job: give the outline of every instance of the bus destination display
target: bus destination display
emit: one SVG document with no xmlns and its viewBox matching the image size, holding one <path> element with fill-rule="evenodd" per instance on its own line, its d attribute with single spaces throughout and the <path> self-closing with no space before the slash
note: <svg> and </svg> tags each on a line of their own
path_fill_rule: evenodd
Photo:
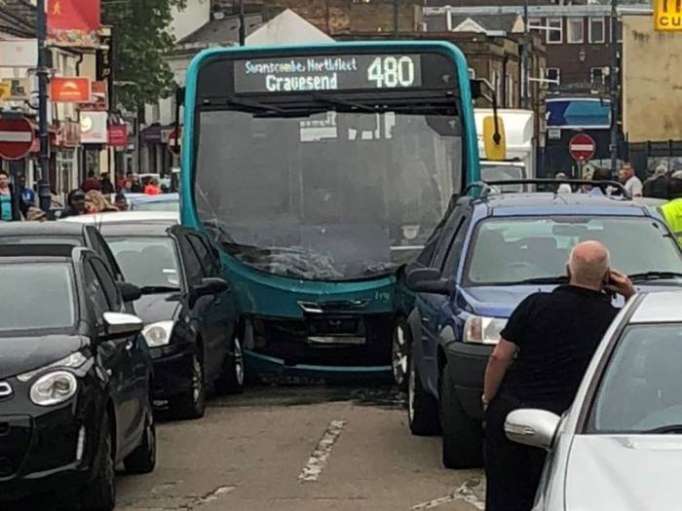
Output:
<svg viewBox="0 0 682 511">
<path fill-rule="evenodd" d="M 292 92 L 395 89 L 420 87 L 422 83 L 421 55 L 377 55 L 361 54 L 359 55 L 338 55 L 285 58 L 237 60 L 234 64 L 235 93 L 275 93 Z"/>
</svg>

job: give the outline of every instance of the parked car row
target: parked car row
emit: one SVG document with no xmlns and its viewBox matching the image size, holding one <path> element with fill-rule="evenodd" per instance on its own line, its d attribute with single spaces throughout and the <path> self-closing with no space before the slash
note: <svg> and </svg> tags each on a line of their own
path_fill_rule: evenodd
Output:
<svg viewBox="0 0 682 511">
<path fill-rule="evenodd" d="M 172 417 L 187 419 L 202 417 L 210 389 L 223 393 L 243 391 L 245 372 L 230 286 L 222 277 L 221 264 L 215 249 L 205 235 L 177 226 L 177 214 L 139 213 L 82 216 L 51 224 L 18 223 L 0 226 L 0 347 L 4 356 L 0 357 L 0 503 L 40 491 L 58 490 L 61 498 L 72 499 L 82 510 L 113 510 L 115 503 L 114 469 L 121 463 L 130 474 L 153 471 L 156 458 L 155 407 L 164 406 Z"/>
<path fill-rule="evenodd" d="M 449 469 L 482 466 L 482 419 L 481 393 L 487 360 L 511 312 L 528 295 L 539 290 L 548 291 L 567 282 L 565 265 L 572 247 L 584 240 L 600 240 L 611 250 L 612 266 L 630 275 L 639 292 L 657 292 L 682 288 L 682 254 L 664 221 L 654 209 L 628 199 L 591 196 L 586 194 L 558 195 L 551 193 L 499 193 L 486 186 L 480 196 L 455 198 L 417 260 L 399 274 L 399 314 L 396 320 L 393 347 L 393 371 L 396 382 L 407 390 L 409 428 L 414 435 L 442 434 L 442 460 Z"/>
</svg>

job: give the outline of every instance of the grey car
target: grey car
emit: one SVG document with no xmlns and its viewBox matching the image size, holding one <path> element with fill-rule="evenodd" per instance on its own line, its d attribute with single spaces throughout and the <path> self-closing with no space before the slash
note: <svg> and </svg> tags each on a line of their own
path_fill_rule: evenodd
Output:
<svg viewBox="0 0 682 511">
<path fill-rule="evenodd" d="M 510 413 L 505 423 L 506 435 L 513 441 L 546 449 L 548 457 L 532 511 L 578 511 L 680 509 L 682 496 L 679 480 L 682 465 L 682 292 L 661 292 L 635 296 L 622 310 L 605 336 L 590 365 L 572 406 L 562 417 L 541 410 L 523 409 Z"/>
</svg>

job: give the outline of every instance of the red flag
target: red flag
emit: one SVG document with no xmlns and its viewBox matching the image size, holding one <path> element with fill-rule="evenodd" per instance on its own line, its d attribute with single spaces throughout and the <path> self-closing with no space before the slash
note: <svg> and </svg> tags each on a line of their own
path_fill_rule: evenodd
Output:
<svg viewBox="0 0 682 511">
<path fill-rule="evenodd" d="M 77 45 L 84 42 L 86 46 L 96 40 L 95 33 L 101 26 L 101 9 L 100 0 L 47 0 L 48 36 L 58 44 L 66 44 Z"/>
</svg>

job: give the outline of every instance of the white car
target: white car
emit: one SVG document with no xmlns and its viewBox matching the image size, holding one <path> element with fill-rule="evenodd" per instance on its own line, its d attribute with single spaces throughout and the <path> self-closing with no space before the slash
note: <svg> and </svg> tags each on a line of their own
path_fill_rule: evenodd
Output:
<svg viewBox="0 0 682 511">
<path fill-rule="evenodd" d="M 548 450 L 547 459 L 532 511 L 631 511 L 680 509 L 681 492 L 678 479 L 682 471 L 682 312 L 682 292 L 659 292 L 639 295 L 630 300 L 617 317 L 602 341 L 587 371 L 572 407 L 561 418 L 547 411 L 527 409 L 516 410 L 508 415 L 505 426 L 507 437 L 513 441 Z"/>
<path fill-rule="evenodd" d="M 127 211 L 122 212 L 107 212 L 68 217 L 59 221 L 66 222 L 72 222 L 88 224 L 96 224 L 138 221 L 142 222 L 157 221 L 173 221 L 180 222 L 180 216 L 178 212 L 155 211 Z"/>
</svg>

